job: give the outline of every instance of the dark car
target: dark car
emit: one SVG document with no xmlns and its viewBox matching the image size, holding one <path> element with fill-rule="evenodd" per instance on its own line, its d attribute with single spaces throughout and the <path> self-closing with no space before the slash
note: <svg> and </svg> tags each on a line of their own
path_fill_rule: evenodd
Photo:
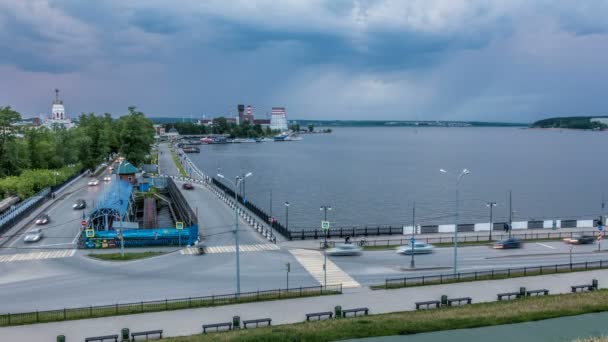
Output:
<svg viewBox="0 0 608 342">
<path fill-rule="evenodd" d="M 86 201 L 82 199 L 78 199 L 73 205 L 73 209 L 77 210 L 81 210 L 86 208 Z"/>
<path fill-rule="evenodd" d="M 570 244 L 593 244 L 596 239 L 596 238 L 590 235 L 576 234 L 578 235 L 573 235 L 572 237 L 563 239 L 564 242 Z"/>
<path fill-rule="evenodd" d="M 503 240 L 499 241 L 494 244 L 493 248 L 498 249 L 512 249 L 521 248 L 522 244 L 521 241 L 515 238 L 510 238 Z"/>
<path fill-rule="evenodd" d="M 184 183 L 182 187 L 182 188 L 186 190 L 190 190 L 194 189 L 194 186 L 190 183 Z"/>
<path fill-rule="evenodd" d="M 46 214 L 40 214 L 35 220 L 35 224 L 38 225 L 44 225 L 49 223 L 50 221 L 50 217 Z"/>
</svg>

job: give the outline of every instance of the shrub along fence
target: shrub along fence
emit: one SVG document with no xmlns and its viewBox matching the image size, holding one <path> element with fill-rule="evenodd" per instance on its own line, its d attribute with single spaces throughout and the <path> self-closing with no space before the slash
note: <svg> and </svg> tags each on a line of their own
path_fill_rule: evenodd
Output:
<svg viewBox="0 0 608 342">
<path fill-rule="evenodd" d="M 480 280 L 485 280 L 500 279 L 549 274 L 575 272 L 608 268 L 608 260 L 597 261 L 559 264 L 499 269 L 494 269 L 482 271 L 451 273 L 447 274 L 429 275 L 411 277 L 395 278 L 386 279 L 384 285 L 376 286 L 372 288 L 383 288 L 387 289 L 417 286 L 443 284 L 459 282 L 464 282 Z"/>
<path fill-rule="evenodd" d="M 286 289 L 279 289 L 240 293 L 240 295 L 234 294 L 216 295 L 152 301 L 146 301 L 109 305 L 74 308 L 67 308 L 55 310 L 37 311 L 18 313 L 9 313 L 0 315 L 0 326 L 5 326 L 71 320 L 100 317 L 162 311 L 214 306 L 281 299 L 338 294 L 342 294 L 342 284 L 337 285 L 302 287 L 297 287 Z"/>
</svg>

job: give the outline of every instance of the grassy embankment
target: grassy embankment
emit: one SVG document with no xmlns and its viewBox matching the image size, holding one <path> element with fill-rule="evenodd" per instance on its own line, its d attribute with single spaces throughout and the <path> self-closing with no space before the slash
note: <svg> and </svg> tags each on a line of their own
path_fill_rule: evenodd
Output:
<svg viewBox="0 0 608 342">
<path fill-rule="evenodd" d="M 92 253 L 88 254 L 89 257 L 101 260 L 110 261 L 128 261 L 147 258 L 162 255 L 166 252 L 152 251 L 148 251 L 144 252 L 131 252 L 125 253 L 123 258 L 120 252 L 116 253 Z"/>
<path fill-rule="evenodd" d="M 531 321 L 596 312 L 608 311 L 608 289 L 593 292 L 528 298 L 509 301 L 476 304 L 457 307 L 366 316 L 354 318 L 327 320 L 319 322 L 307 322 L 262 328 L 171 338 L 166 341 L 181 342 L 230 341 L 331 341 L 379 336 L 402 335 L 444 330 L 461 329 Z"/>
<path fill-rule="evenodd" d="M 175 165 L 178 169 L 180 173 L 181 176 L 185 177 L 189 176 L 188 175 L 183 167 L 179 161 L 179 159 L 175 151 L 171 150 L 171 154 Z"/>
</svg>

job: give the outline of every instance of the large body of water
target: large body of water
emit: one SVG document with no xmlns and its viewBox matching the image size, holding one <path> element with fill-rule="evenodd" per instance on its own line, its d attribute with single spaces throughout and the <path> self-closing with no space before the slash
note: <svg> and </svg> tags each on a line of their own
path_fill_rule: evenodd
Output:
<svg viewBox="0 0 608 342">
<path fill-rule="evenodd" d="M 321 205 L 330 205 L 333 210 L 327 214 L 333 226 L 395 225 L 412 224 L 412 204 L 416 201 L 416 224 L 453 223 L 456 206 L 455 178 L 460 170 L 466 168 L 471 171 L 460 182 L 460 223 L 487 222 L 490 214 L 485 202 L 492 201 L 499 203 L 494 209 L 495 222 L 508 219 L 509 193 L 511 189 L 514 220 L 594 218 L 601 214 L 601 204 L 608 180 L 607 136 L 604 132 L 502 128 L 336 128 L 332 134 L 306 135 L 302 141 L 215 145 L 202 145 L 200 154 L 191 154 L 192 160 L 207 174 L 216 175 L 218 167 L 225 176 L 233 177 L 242 172 L 252 172 L 245 185 L 246 199 L 269 211 L 271 189 L 273 216 L 285 223 L 285 201 L 289 202 L 289 227 L 293 229 L 318 227 L 322 218 Z M 440 173 L 440 168 L 454 172 L 450 174 Z"/>
</svg>

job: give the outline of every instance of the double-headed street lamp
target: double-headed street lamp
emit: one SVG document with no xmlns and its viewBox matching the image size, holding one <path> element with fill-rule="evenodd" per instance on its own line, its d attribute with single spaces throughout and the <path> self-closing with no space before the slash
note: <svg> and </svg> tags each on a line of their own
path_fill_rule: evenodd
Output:
<svg viewBox="0 0 608 342">
<path fill-rule="evenodd" d="M 489 235 L 489 239 L 490 243 L 492 241 L 492 237 L 493 223 L 493 207 L 497 206 L 497 203 L 495 202 L 487 202 L 485 206 L 490 208 L 490 220 Z"/>
<path fill-rule="evenodd" d="M 327 266 L 326 268 L 327 262 L 327 255 L 325 250 L 324 252 L 324 261 L 323 265 L 324 275 L 324 285 L 326 288 L 327 284 Z M 331 211 L 332 207 L 328 205 L 321 205 L 320 210 L 324 212 L 324 220 L 326 223 L 327 219 L 327 211 Z M 326 250 L 328 246 L 327 243 L 327 237 L 329 228 L 328 226 L 328 229 L 325 229 L 324 240 L 324 246 Z"/>
<path fill-rule="evenodd" d="M 234 182 L 230 181 L 234 186 L 235 206 L 235 228 L 234 232 L 235 236 L 236 260 L 236 269 L 237 291 L 237 295 L 240 295 L 240 253 L 239 240 L 238 227 L 239 223 L 238 212 L 238 199 L 237 195 L 240 182 L 246 178 L 252 176 L 251 172 L 240 176 L 236 176 Z M 220 178 L 229 180 L 219 173 L 216 175 Z"/>
<path fill-rule="evenodd" d="M 456 197 L 456 212 L 455 216 L 454 239 L 454 262 L 453 271 L 455 275 L 458 270 L 458 256 L 457 252 L 458 248 L 458 231 L 459 209 L 459 185 L 462 178 L 467 175 L 471 172 L 469 170 L 465 168 L 457 175 L 455 179 L 456 183 L 456 189 L 455 193 Z M 444 169 L 440 169 L 440 172 L 451 175 L 454 175 Z"/>
<path fill-rule="evenodd" d="M 284 204 L 286 209 L 286 227 L 285 227 L 287 231 L 289 230 L 288 221 L 288 211 L 290 204 L 287 200 Z"/>
</svg>

